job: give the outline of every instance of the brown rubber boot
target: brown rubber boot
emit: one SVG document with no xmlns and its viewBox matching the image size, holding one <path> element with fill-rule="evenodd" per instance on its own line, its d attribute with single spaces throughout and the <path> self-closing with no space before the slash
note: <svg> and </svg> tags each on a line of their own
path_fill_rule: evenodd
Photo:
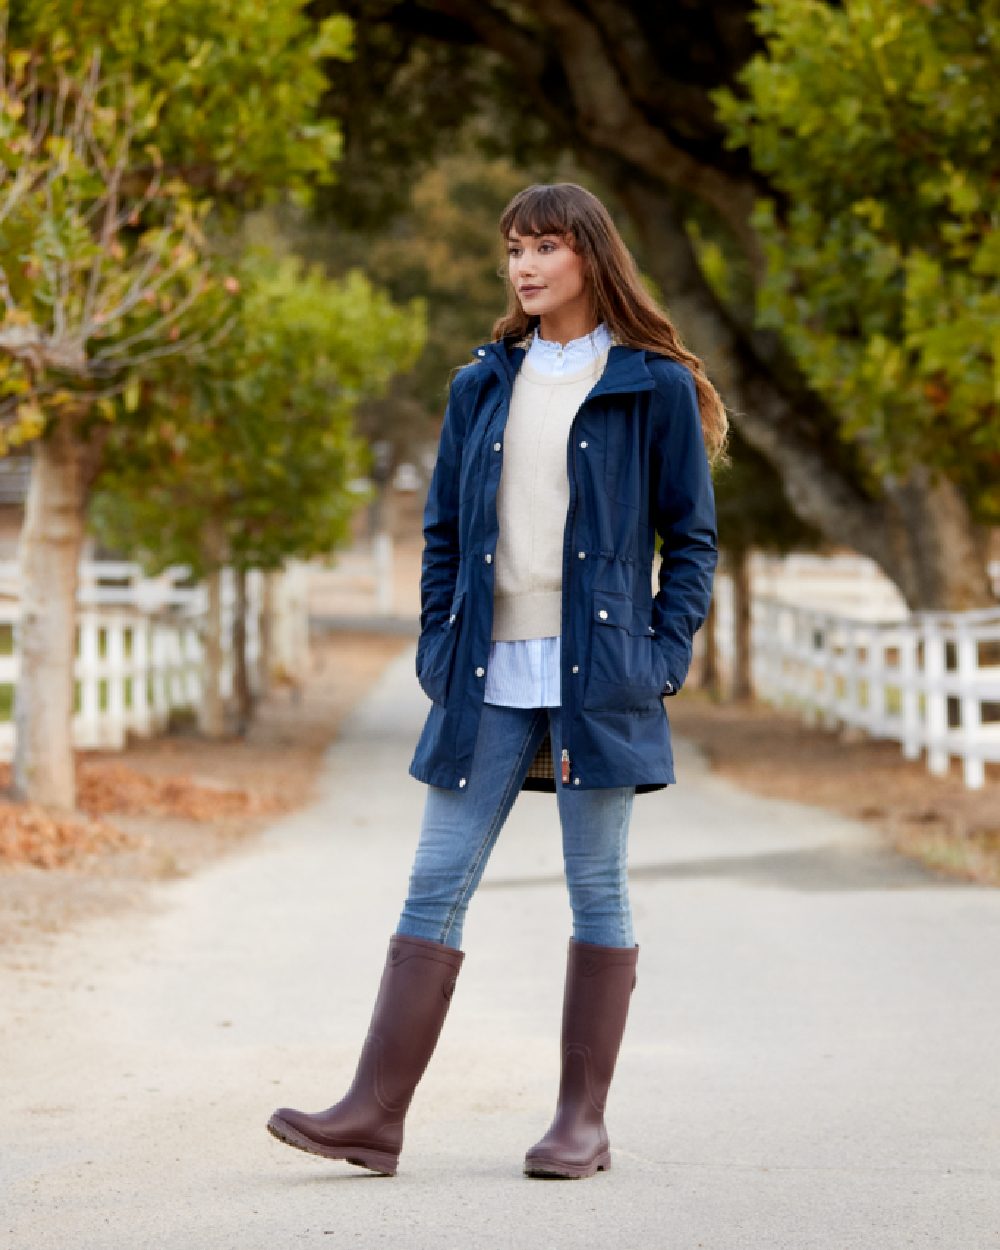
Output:
<svg viewBox="0 0 1000 1250">
<path fill-rule="evenodd" d="M 465 954 L 441 943 L 397 934 L 390 939 L 387 958 L 369 1028 L 352 1085 L 343 1099 L 325 1111 L 313 1115 L 285 1107 L 274 1112 L 267 1128 L 279 1140 L 310 1153 L 345 1161 L 385 1175 L 394 1175 L 403 1142 L 404 1118 L 416 1087 L 434 1051 Z"/>
<path fill-rule="evenodd" d="M 582 943 L 570 939 L 564 997 L 561 1044 L 562 1067 L 557 1109 L 548 1133 L 526 1153 L 524 1171 L 527 1176 L 574 1178 L 588 1177 L 611 1166 L 609 1140 L 604 1121 L 604 1110 L 625 1026 L 630 999 L 635 982 L 639 947 L 624 948 Z"/>
</svg>

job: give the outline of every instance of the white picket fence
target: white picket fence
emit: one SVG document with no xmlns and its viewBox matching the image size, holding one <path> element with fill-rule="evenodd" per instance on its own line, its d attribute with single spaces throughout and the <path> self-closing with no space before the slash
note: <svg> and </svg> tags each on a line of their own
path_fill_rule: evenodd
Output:
<svg viewBox="0 0 1000 1250">
<path fill-rule="evenodd" d="M 75 744 L 81 748 L 122 748 L 128 734 L 149 735 L 163 730 L 177 711 L 193 712 L 200 703 L 202 683 L 202 630 L 206 604 L 205 588 L 191 585 L 185 569 L 172 569 L 158 578 L 146 579 L 138 565 L 123 562 L 88 561 L 81 563 L 78 602 L 73 731 Z M 0 759 L 10 760 L 14 745 L 13 705 L 19 670 L 17 639 L 20 621 L 16 564 L 0 562 Z M 253 571 L 248 577 L 247 655 L 252 682 L 259 681 L 262 575 Z M 223 697 L 231 696 L 233 675 L 230 646 L 236 592 L 230 570 L 223 575 L 223 637 L 224 659 L 221 681 Z M 305 595 L 300 592 L 300 612 L 304 623 Z"/>
<path fill-rule="evenodd" d="M 907 758 L 918 759 L 924 751 L 930 772 L 946 774 L 951 758 L 961 760 L 965 784 L 972 789 L 984 786 L 986 763 L 1000 763 L 1000 608 L 960 613 L 923 613 L 904 619 L 884 621 L 862 620 L 755 594 L 752 609 L 754 687 L 758 695 L 776 704 L 798 708 L 809 723 L 856 727 L 874 737 L 899 741 Z"/>
</svg>

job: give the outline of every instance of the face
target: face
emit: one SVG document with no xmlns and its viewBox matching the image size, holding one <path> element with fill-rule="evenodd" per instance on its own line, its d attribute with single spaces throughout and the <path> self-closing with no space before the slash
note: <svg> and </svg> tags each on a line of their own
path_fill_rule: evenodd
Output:
<svg viewBox="0 0 1000 1250">
<path fill-rule="evenodd" d="M 588 311 L 590 301 L 585 279 L 585 267 L 583 257 L 573 250 L 567 238 L 554 234 L 520 236 L 512 229 L 508 235 L 508 271 L 510 280 L 526 313 L 547 318 Z"/>
</svg>

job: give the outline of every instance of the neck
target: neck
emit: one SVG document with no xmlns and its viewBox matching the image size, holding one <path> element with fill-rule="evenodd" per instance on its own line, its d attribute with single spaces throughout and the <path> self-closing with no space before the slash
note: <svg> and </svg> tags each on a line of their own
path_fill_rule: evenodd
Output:
<svg viewBox="0 0 1000 1250">
<path fill-rule="evenodd" d="M 573 340 L 584 336 L 596 329 L 599 322 L 595 315 L 590 313 L 582 313 L 576 310 L 567 310 L 541 315 L 538 329 L 540 337 L 546 340 L 565 344 Z"/>
</svg>

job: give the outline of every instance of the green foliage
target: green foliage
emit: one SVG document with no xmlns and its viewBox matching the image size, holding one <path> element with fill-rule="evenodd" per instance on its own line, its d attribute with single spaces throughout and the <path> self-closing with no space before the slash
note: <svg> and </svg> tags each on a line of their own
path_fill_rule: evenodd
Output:
<svg viewBox="0 0 1000 1250">
<path fill-rule="evenodd" d="M 433 334 L 418 365 L 417 387 L 430 406 L 440 409 L 451 368 L 468 362 L 471 346 L 490 336 L 493 323 L 505 305 L 504 258 L 496 225 L 504 205 L 529 179 L 504 159 L 488 160 L 468 150 L 441 158 L 418 179 L 412 189 L 410 210 L 393 231 L 373 240 L 367 254 L 367 267 L 376 279 L 390 286 L 398 298 L 410 298 L 425 291 L 431 304 Z"/>
<path fill-rule="evenodd" d="M 362 471 L 363 445 L 353 433 L 352 414 L 360 399 L 384 390 L 393 372 L 410 365 L 422 346 L 424 306 L 416 299 L 405 309 L 397 307 L 358 270 L 335 282 L 297 260 L 254 256 L 242 265 L 239 324 L 204 364 L 175 378 L 161 378 L 152 390 L 150 418 L 143 427 L 119 427 L 109 449 L 108 466 L 92 511 L 93 526 L 105 545 L 129 551 L 153 570 L 175 563 L 189 564 L 198 576 L 226 562 L 244 567 L 277 568 L 285 558 L 327 552 L 343 539 L 350 514 L 359 501 L 348 485 Z"/>
<path fill-rule="evenodd" d="M 47 82 L 31 55 L 0 50 L 0 453 L 40 435 L 50 419 L 76 419 L 86 411 L 109 419 L 116 414 L 115 396 L 162 354 L 196 350 L 224 322 L 228 300 L 220 275 L 213 279 L 206 258 L 205 205 L 194 202 L 183 181 L 165 176 L 155 146 L 136 141 L 133 120 L 137 99 L 126 83 L 102 84 L 95 64 L 79 79 L 60 71 Z"/>
<path fill-rule="evenodd" d="M 136 94 L 139 132 L 155 143 L 165 165 L 199 191 L 220 192 L 245 200 L 262 192 L 293 189 L 303 194 L 312 182 L 328 178 L 341 149 L 339 128 L 331 121 L 318 119 L 318 107 L 326 87 L 324 63 L 350 56 L 351 22 L 339 14 L 318 23 L 306 16 L 306 0 L 85 0 L 20 0 L 9 16 L 9 41 L 44 54 L 49 61 L 78 73 L 99 50 L 102 74 L 109 77 L 127 76 Z"/>
<path fill-rule="evenodd" d="M 468 37 L 468 28 L 434 12 L 435 5 L 401 3 L 397 0 L 311 0 L 309 12 L 318 18 L 336 11 L 354 21 L 353 56 L 347 64 L 331 64 L 322 110 L 342 123 L 346 137 L 335 189 L 322 189 L 316 200 L 326 216 L 331 216 L 346 231 L 375 237 L 387 231 L 387 224 L 408 216 L 414 184 L 441 158 L 455 154 L 470 155 L 468 139 L 473 138 L 476 155 L 512 162 L 526 172 L 523 183 L 546 179 L 546 169 L 565 143 L 552 134 L 522 83 L 486 45 Z"/>
<path fill-rule="evenodd" d="M 503 157 L 488 158 L 481 153 L 475 123 L 460 132 L 447 155 L 429 159 L 407 189 L 405 209 L 395 208 L 393 215 L 351 230 L 330 206 L 321 202 L 311 220 L 300 213 L 284 214 L 276 226 L 292 240 L 297 251 L 319 258 L 334 273 L 361 264 L 374 281 L 403 303 L 418 296 L 427 300 L 427 336 L 425 346 L 412 370 L 395 378 L 388 396 L 361 404 L 356 417 L 359 430 L 372 441 L 387 442 L 392 448 L 391 460 L 419 460 L 436 436 L 445 404 L 449 378 L 454 367 L 467 363 L 472 345 L 489 338 L 493 323 L 505 307 L 504 254 L 497 227 L 500 213 L 511 195 L 534 180 L 580 179 L 580 172 L 565 159 L 524 170 Z M 351 181 L 362 177 L 360 169 L 347 169 L 337 189 L 349 203 L 365 191 Z M 266 238 L 276 227 L 275 219 L 260 213 L 254 220 L 254 231 Z M 371 177 L 386 178 L 386 170 L 376 170 Z"/>
<path fill-rule="evenodd" d="M 873 480 L 925 463 L 956 480 L 980 520 L 1000 521 L 1000 251 L 996 120 L 1000 112 L 1000 11 L 966 0 L 849 0 L 837 7 L 818 0 L 765 0 L 754 17 L 768 49 L 750 61 L 741 75 L 748 97 L 738 99 L 728 88 L 713 93 L 733 145 L 749 144 L 755 166 L 767 175 L 780 196 L 758 200 L 754 221 L 766 247 L 767 274 L 759 292 L 759 324 L 780 330 L 812 383 L 840 416 L 843 435 L 864 448 Z"/>
<path fill-rule="evenodd" d="M 229 314 L 226 274 L 210 260 L 209 220 L 277 190 L 303 197 L 311 182 L 325 179 L 339 150 L 339 129 L 317 115 L 326 60 L 350 55 L 351 22 L 338 15 L 317 23 L 304 14 L 304 0 L 252 3 L 242 0 L 158 0 L 133 5 L 101 0 L 23 0 L 0 27 L 0 299 L 0 452 L 39 436 L 53 420 L 73 420 L 84 440 L 92 418 L 144 420 L 150 405 L 136 401 L 142 384 L 165 354 L 194 358 L 217 338 Z"/>
</svg>

